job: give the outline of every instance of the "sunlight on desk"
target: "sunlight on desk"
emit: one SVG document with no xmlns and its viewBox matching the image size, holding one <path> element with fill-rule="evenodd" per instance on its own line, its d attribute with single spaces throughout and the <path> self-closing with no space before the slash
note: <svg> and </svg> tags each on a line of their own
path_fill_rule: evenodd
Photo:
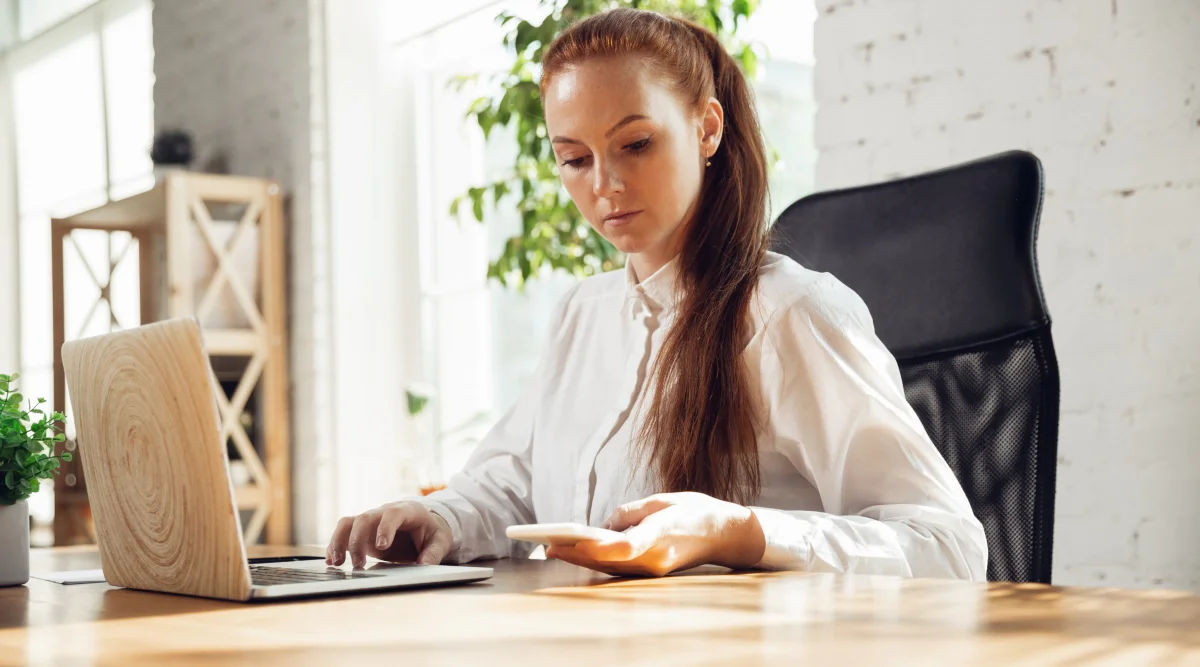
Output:
<svg viewBox="0 0 1200 667">
<path fill-rule="evenodd" d="M 1035 585 L 980 584 L 790 573 L 727 574 L 715 568 L 696 575 L 644 580 L 616 580 L 555 561 L 498 561 L 494 580 L 477 584 L 409 592 L 250 605 L 116 589 L 103 585 L 62 586 L 35 580 L 27 586 L 0 590 L 0 665 L 76 662 L 129 665 L 183 665 L 204 664 L 327 665 L 382 659 L 407 665 L 524 664 L 565 661 L 571 665 L 753 664 L 1200 664 L 1200 599 L 1188 593 L 1055 588 Z M 34 551 L 34 571 L 97 567 L 97 553 L 81 548 Z M 278 555 L 287 549 L 255 549 L 252 555 Z M 290 553 L 320 553 L 311 549 L 293 549 Z"/>
</svg>

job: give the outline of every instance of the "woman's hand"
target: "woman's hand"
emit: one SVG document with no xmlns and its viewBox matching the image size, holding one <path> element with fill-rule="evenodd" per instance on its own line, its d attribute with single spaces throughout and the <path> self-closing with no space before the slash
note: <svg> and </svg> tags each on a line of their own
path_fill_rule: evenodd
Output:
<svg viewBox="0 0 1200 667">
<path fill-rule="evenodd" d="M 326 564 L 341 566 L 349 553 L 354 568 L 364 568 L 367 556 L 394 562 L 414 562 L 427 565 L 439 564 L 450 550 L 453 540 L 451 529 L 444 519 L 418 502 L 405 501 L 387 504 L 354 517 L 345 517 L 339 520 L 327 549 Z"/>
<path fill-rule="evenodd" d="M 626 531 L 621 538 L 608 541 L 583 541 L 574 546 L 550 546 L 545 555 L 597 571 L 618 575 L 658 576 L 704 564 L 714 564 L 736 569 L 751 568 L 761 560 L 766 546 L 763 531 L 755 515 L 747 508 L 698 493 L 673 493 L 657 495 L 619 507 L 602 526 L 611 530 Z"/>
</svg>

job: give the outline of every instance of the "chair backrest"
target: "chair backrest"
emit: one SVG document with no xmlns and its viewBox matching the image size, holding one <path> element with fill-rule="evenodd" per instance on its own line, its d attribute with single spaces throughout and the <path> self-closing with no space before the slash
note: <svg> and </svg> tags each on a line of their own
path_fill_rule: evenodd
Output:
<svg viewBox="0 0 1200 667">
<path fill-rule="evenodd" d="M 946 169 L 883 183 L 820 193 L 803 198 L 785 210 L 775 224 L 776 247 L 808 268 L 833 274 L 860 295 L 871 311 L 877 334 L 898 360 L 908 399 L 960 481 L 986 533 L 989 549 L 989 580 L 1049 583 L 1051 570 L 1059 399 L 1059 379 L 1048 314 L 1038 277 L 1035 247 L 1043 192 L 1041 162 L 1028 152 L 1009 152 Z"/>
</svg>

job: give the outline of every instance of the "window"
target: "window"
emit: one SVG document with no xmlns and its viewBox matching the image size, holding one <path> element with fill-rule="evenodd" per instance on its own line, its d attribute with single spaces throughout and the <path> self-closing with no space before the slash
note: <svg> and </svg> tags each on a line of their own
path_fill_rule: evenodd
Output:
<svg viewBox="0 0 1200 667">
<path fill-rule="evenodd" d="M 485 80 L 459 91 L 449 84 L 460 74 L 499 72 L 509 60 L 501 42 L 503 32 L 493 19 L 502 9 L 519 14 L 538 10 L 534 0 L 483 3 L 478 0 L 439 3 L 437 16 L 425 21 L 414 19 L 424 32 L 399 37 L 394 52 L 394 65 L 403 72 L 400 95 L 411 100 L 411 115 L 402 118 L 415 142 L 417 213 L 415 224 L 419 227 L 421 276 L 423 345 L 427 379 L 436 393 L 431 406 L 433 448 L 439 452 L 443 476 L 457 470 L 493 422 L 516 400 L 539 361 L 552 308 L 574 279 L 557 273 L 529 285 L 523 295 L 485 281 L 487 261 L 499 254 L 504 238 L 520 229 L 517 217 L 499 210 L 482 226 L 467 215 L 456 221 L 448 213 L 449 202 L 470 186 L 489 181 L 512 163 L 512 140 L 495 132 L 487 143 L 478 128 L 463 119 L 471 100 L 487 92 Z M 774 214 L 813 189 L 816 152 L 813 139 L 812 26 L 816 13 L 811 1 L 763 0 L 758 12 L 741 33 L 767 48 L 755 86 L 767 141 L 781 160 L 770 181 Z"/>
<path fill-rule="evenodd" d="M 19 240 L 20 330 L 20 368 L 23 394 L 50 399 L 53 394 L 53 367 L 49 221 L 52 216 L 72 214 L 146 189 L 154 183 L 149 151 L 153 133 L 151 7 L 149 0 L 53 0 L 21 0 L 18 9 L 20 43 L 4 56 L 10 74 L 17 185 L 16 216 Z M 96 291 L 86 272 L 116 258 L 123 246 L 120 238 L 110 245 L 105 233 L 75 235 L 80 254 L 65 254 L 66 292 Z M 103 304 L 99 310 L 66 314 L 70 333 L 107 331 L 109 314 Z M 36 520 L 45 521 L 52 517 L 53 493 L 49 488 L 32 499 L 31 512 Z M 113 308 L 119 311 L 132 305 L 114 297 Z M 135 276 L 117 276 L 114 281 L 137 281 Z M 114 296 L 126 290 L 114 286 Z"/>
<path fill-rule="evenodd" d="M 573 281 L 559 274 L 530 286 L 524 294 L 515 294 L 485 280 L 487 261 L 499 253 L 503 240 L 520 228 L 517 217 L 499 212 L 482 226 L 466 215 L 456 221 L 448 215 L 449 202 L 469 187 L 496 177 L 513 158 L 512 142 L 497 134 L 487 143 L 478 128 L 463 121 L 464 112 L 473 99 L 484 92 L 484 83 L 458 91 L 450 84 L 460 74 L 494 71 L 508 58 L 501 42 L 503 32 L 493 19 L 502 8 L 515 12 L 535 10 L 537 2 L 529 1 L 494 3 L 446 23 L 426 34 L 404 40 L 397 47 L 395 62 L 408 70 L 402 94 L 412 100 L 411 133 L 415 141 L 419 197 L 419 214 L 422 345 L 427 366 L 424 373 L 437 394 L 430 406 L 431 435 L 444 476 L 459 468 L 498 415 L 512 403 L 537 364 L 545 327 L 555 302 Z"/>
<path fill-rule="evenodd" d="M 97 0 L 18 0 L 17 4 L 19 33 L 21 40 L 28 40 L 59 22 L 73 15 L 90 5 L 94 4 Z"/>
<path fill-rule="evenodd" d="M 758 110 L 768 148 L 774 150 L 779 159 L 770 178 L 771 213 L 776 216 L 793 202 L 814 190 L 817 150 L 815 145 L 814 124 L 816 109 L 813 87 L 813 25 L 816 18 L 816 9 L 813 2 L 794 0 L 762 0 L 759 8 L 739 33 L 743 38 L 762 45 L 767 55 L 759 61 L 759 70 L 754 85 Z"/>
</svg>

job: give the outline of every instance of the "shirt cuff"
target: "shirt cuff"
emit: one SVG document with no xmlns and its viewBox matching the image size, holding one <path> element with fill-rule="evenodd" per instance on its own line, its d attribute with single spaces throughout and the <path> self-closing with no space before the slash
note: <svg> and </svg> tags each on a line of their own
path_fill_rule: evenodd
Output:
<svg viewBox="0 0 1200 667">
<path fill-rule="evenodd" d="M 811 557 L 811 536 L 813 528 L 812 524 L 784 511 L 767 508 L 749 507 L 758 520 L 764 535 L 766 547 L 762 558 L 754 569 L 775 570 L 808 570 Z"/>
</svg>

